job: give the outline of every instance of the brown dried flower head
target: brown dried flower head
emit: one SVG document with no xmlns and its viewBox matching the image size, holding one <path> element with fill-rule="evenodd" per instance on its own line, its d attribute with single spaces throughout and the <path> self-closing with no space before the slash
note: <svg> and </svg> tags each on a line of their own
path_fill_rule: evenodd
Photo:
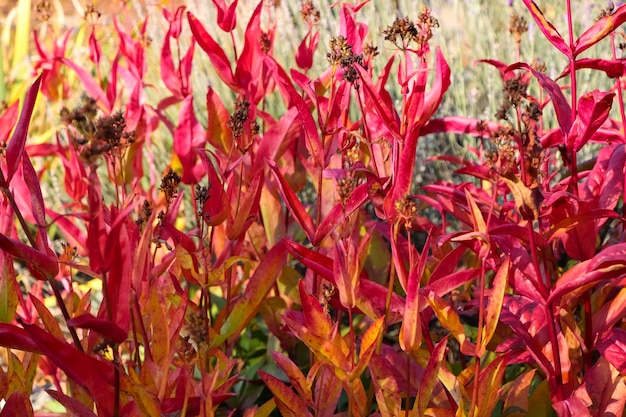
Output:
<svg viewBox="0 0 626 417">
<path fill-rule="evenodd" d="M 354 54 L 351 45 L 347 43 L 347 39 L 341 35 L 330 39 L 329 46 L 330 52 L 327 53 L 327 61 L 334 67 L 339 66 L 344 70 L 342 78 L 351 83 L 355 83 L 358 79 L 359 75 L 354 65 L 357 64 L 364 68 L 368 68 L 363 62 L 363 54 Z"/>
<path fill-rule="evenodd" d="M 429 50 L 429 42 L 433 34 L 433 28 L 439 27 L 439 23 L 437 19 L 431 15 L 431 9 L 424 7 L 420 13 L 416 22 L 409 21 L 409 17 L 397 18 L 394 23 L 383 31 L 385 40 L 391 41 L 397 47 L 402 50 L 413 49 L 421 56 L 425 55 Z M 412 42 L 415 46 L 411 46 Z"/>
<path fill-rule="evenodd" d="M 518 15 L 516 12 L 512 12 L 510 16 L 509 23 L 509 31 L 517 44 L 521 44 L 522 35 L 528 31 L 528 24 L 526 20 L 523 16 Z"/>
<path fill-rule="evenodd" d="M 245 129 L 245 124 L 248 120 L 249 107 L 249 103 L 246 99 L 236 100 L 235 106 L 235 110 L 228 120 L 227 125 L 232 131 L 234 137 L 240 137 L 244 135 Z"/>
<path fill-rule="evenodd" d="M 51 18 L 53 14 L 52 9 L 51 2 L 47 0 L 40 0 L 35 4 L 35 8 L 37 19 L 41 22 L 47 22 Z"/>
<path fill-rule="evenodd" d="M 320 19 L 320 13 L 318 9 L 314 6 L 312 0 L 304 0 L 302 4 L 301 11 L 301 16 L 307 25 L 312 26 L 317 25 Z"/>
<path fill-rule="evenodd" d="M 181 182 L 181 178 L 171 167 L 163 178 L 160 186 L 160 190 L 165 194 L 167 205 L 169 205 L 172 203 L 178 192 L 178 188 Z"/>
<path fill-rule="evenodd" d="M 139 217 L 135 220 L 135 223 L 139 226 L 141 226 L 147 222 L 153 213 L 152 204 L 149 200 L 144 200 L 140 209 Z"/>
</svg>

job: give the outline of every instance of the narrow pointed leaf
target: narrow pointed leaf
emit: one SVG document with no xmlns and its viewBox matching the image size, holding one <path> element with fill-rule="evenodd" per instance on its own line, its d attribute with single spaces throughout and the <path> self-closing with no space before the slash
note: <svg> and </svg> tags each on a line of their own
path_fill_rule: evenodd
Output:
<svg viewBox="0 0 626 417">
<path fill-rule="evenodd" d="M 531 15 L 546 38 L 559 50 L 568 57 L 572 57 L 572 52 L 557 29 L 547 19 L 534 1 L 530 0 L 523 0 Z"/>
<path fill-rule="evenodd" d="M 220 329 L 220 333 L 212 342 L 211 346 L 218 346 L 229 337 L 241 331 L 256 314 L 262 302 L 278 277 L 287 261 L 287 251 L 286 244 L 281 240 L 266 254 L 261 262 L 248 282 L 243 295 L 236 300 L 228 317 Z"/>
<path fill-rule="evenodd" d="M 442 364 L 446 350 L 448 340 L 448 336 L 446 336 L 436 345 L 432 352 L 422 378 L 419 389 L 417 401 L 415 402 L 414 411 L 417 411 L 417 415 L 421 416 L 425 415 L 425 411 L 432 397 L 434 389 L 439 380 L 438 379 L 438 373 L 439 369 Z"/>
<path fill-rule="evenodd" d="M 263 371 L 259 371 L 259 375 L 265 384 L 272 393 L 277 406 L 283 416 L 288 417 L 312 417 L 312 414 L 308 411 L 306 403 L 285 384 L 277 378 Z"/>
<path fill-rule="evenodd" d="M 368 200 L 369 196 L 368 189 L 369 189 L 368 184 L 361 184 L 354 189 L 345 204 L 338 202 L 324 218 L 315 232 L 315 236 L 311 243 L 317 246 L 333 231 L 353 213 L 357 210 Z"/>
<path fill-rule="evenodd" d="M 275 162 L 271 161 L 267 161 L 273 173 L 278 185 L 280 193 L 284 200 L 287 207 L 305 233 L 310 242 L 315 242 L 315 227 L 311 218 L 304 208 L 298 197 L 286 181 Z"/>
<path fill-rule="evenodd" d="M 239 91 L 240 90 L 232 71 L 230 62 L 225 52 L 221 47 L 206 30 L 202 24 L 191 12 L 187 12 L 187 15 L 191 31 L 195 40 L 198 44 L 207 54 L 216 72 L 222 81 L 235 91 Z"/>
<path fill-rule="evenodd" d="M 613 13 L 598 20 L 590 27 L 576 40 L 574 50 L 574 56 L 578 55 L 586 50 L 607 36 L 626 21 L 626 5 L 620 5 Z"/>
<path fill-rule="evenodd" d="M 19 119 L 7 147 L 6 152 L 7 173 L 5 178 L 8 185 L 21 163 L 30 123 L 35 104 L 41 83 L 43 75 L 42 73 L 35 81 L 29 89 L 26 95 L 24 103 Z"/>
<path fill-rule="evenodd" d="M 496 328 L 499 322 L 500 314 L 509 276 L 511 269 L 511 260 L 507 257 L 498 270 L 493 280 L 491 292 L 489 294 L 487 307 L 485 315 L 484 331 L 479 350 L 479 355 L 482 355 L 487 345 L 491 340 L 496 330 Z"/>
<path fill-rule="evenodd" d="M 105 109 L 110 109 L 111 107 L 107 95 L 102 88 L 89 72 L 73 61 L 66 58 L 61 58 L 62 62 L 74 71 L 80 80 L 88 95 L 94 99 Z"/>
</svg>

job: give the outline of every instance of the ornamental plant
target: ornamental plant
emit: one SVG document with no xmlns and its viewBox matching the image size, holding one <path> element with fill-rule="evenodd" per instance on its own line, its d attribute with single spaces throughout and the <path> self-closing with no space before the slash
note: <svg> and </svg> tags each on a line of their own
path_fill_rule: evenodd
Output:
<svg viewBox="0 0 626 417">
<path fill-rule="evenodd" d="M 271 2 L 259 2 L 245 26 L 241 43 L 233 32 L 242 25 L 236 1 L 213 0 L 218 25 L 203 20 L 182 6 L 161 9 L 167 32 L 158 40 L 160 89 L 156 98 L 148 64 L 147 19 L 134 28 L 114 18 L 114 39 L 103 43 L 98 25 L 88 26 L 89 63 L 82 66 L 65 54 L 74 33 L 42 39 L 35 34 L 36 76 L 21 103 L 10 103 L 0 116 L 0 219 L 0 343 L 7 353 L 0 377 L 4 415 L 152 416 L 165 415 L 410 416 L 623 415 L 626 398 L 626 311 L 623 200 L 626 162 L 622 89 L 625 62 L 619 57 L 626 6 L 608 9 L 578 37 L 573 33 L 571 3 L 567 0 L 567 37 L 563 37 L 532 0 L 522 0 L 528 17 L 569 63 L 560 76 L 551 79 L 539 61 L 523 62 L 519 51 L 528 25 L 524 16 L 512 14 L 510 30 L 520 61 L 511 64 L 485 59 L 502 77 L 503 104 L 492 121 L 436 113 L 448 88 L 454 88 L 444 46 L 430 46 L 439 20 L 425 7 L 414 17 L 397 18 L 383 33 L 389 57 L 368 41 L 368 26 L 360 20 L 371 2 L 334 4 L 341 23 L 328 45 L 320 45 L 320 14 L 311 1 L 303 1 L 301 14 L 309 29 L 295 53 L 296 68 L 287 68 L 274 54 L 277 24 Z M 459 133 L 473 137 L 472 158 L 433 154 L 432 159 L 459 165 L 457 182 L 413 183 L 417 147 L 425 134 Z M 63 105 L 50 140 L 35 142 L 27 138 L 37 112 L 37 97 Z M 231 107 L 214 86 L 198 91 L 190 80 L 198 60 L 206 60 L 234 99 Z M 579 92 L 576 73 L 585 69 L 601 72 L 615 82 L 609 91 Z M 35 410 L 31 401 L 35 379 L 50 381 L 48 411 Z M 170 140 L 168 167 L 158 167 L 155 141 Z M 609 42 L 610 58 L 588 58 L 581 55 L 599 42 Z M 76 77 L 85 93 L 79 105 L 63 106 L 75 94 L 70 78 Z M 56 180 L 62 205 L 48 201 Z M 326 59 L 326 70 L 314 75 L 313 62 Z M 543 116 L 552 111 L 558 126 L 550 129 Z"/>
</svg>

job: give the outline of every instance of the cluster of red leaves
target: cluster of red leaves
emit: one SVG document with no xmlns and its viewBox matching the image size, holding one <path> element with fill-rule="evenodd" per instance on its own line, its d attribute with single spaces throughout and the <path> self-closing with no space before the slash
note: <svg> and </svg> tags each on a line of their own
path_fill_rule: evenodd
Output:
<svg viewBox="0 0 626 417">
<path fill-rule="evenodd" d="M 450 69 L 439 47 L 431 63 L 428 41 L 437 21 L 424 9 L 415 24 L 400 18 L 387 33 L 398 49 L 378 74 L 371 63 L 375 49 L 364 43 L 369 28 L 356 17 L 368 2 L 339 4 L 340 34 L 331 41 L 327 70 L 315 78 L 308 75 L 319 39 L 312 2 L 304 2 L 303 14 L 310 28 L 294 58 L 300 69 L 285 70 L 272 54 L 277 24 L 260 1 L 248 21 L 242 46 L 231 58 L 205 24 L 183 7 L 162 10 L 169 27 L 161 46 L 160 75 L 169 95 L 151 105 L 146 94 L 146 20 L 135 33 L 115 19 L 116 54 L 106 61 L 94 27 L 88 40 L 93 72 L 64 57 L 70 31 L 50 51 L 35 37 L 41 73 L 26 95 L 20 116 L 16 102 L 0 116 L 0 142 L 4 143 L 0 174 L 0 345 L 9 349 L 9 368 L 0 372 L 0 392 L 7 402 L 0 415 L 34 415 L 29 396 L 37 368 L 56 385 L 48 394 L 77 416 L 212 415 L 219 408 L 266 416 L 276 409 L 284 415 L 397 415 L 478 416 L 527 414 L 551 405 L 559 416 L 623 415 L 626 398 L 626 259 L 622 214 L 626 157 L 620 59 L 578 58 L 581 53 L 613 33 L 626 19 L 626 5 L 606 14 L 575 40 L 566 42 L 533 1 L 523 0 L 534 21 L 551 43 L 569 59 L 570 102 L 559 85 L 535 66 L 485 61 L 498 69 L 510 99 L 502 122 L 486 122 L 460 116 L 433 118 L 451 81 Z M 434 156 L 463 165 L 457 172 L 475 178 L 475 182 L 424 184 L 417 195 L 412 180 L 419 137 L 440 131 L 476 136 L 476 160 Z M 28 127 L 39 91 L 54 103 L 71 95 L 66 73 L 73 70 L 92 100 L 65 115 L 66 125 L 52 144 L 27 145 Z M 206 108 L 196 109 L 191 78 L 196 43 L 206 55 L 219 78 L 238 99 L 231 112 L 213 88 L 206 89 Z M 66 212 L 57 212 L 46 206 L 39 180 L 46 174 L 35 170 L 31 158 L 58 158 L 65 169 Z M 248 370 L 242 340 L 261 326 L 275 341 L 271 367 Z M 613 92 L 593 91 L 577 96 L 575 73 L 582 68 L 596 69 L 616 79 Z M 158 182 L 151 141 L 160 124 L 172 134 L 172 160 Z M 214 1 L 220 31 L 231 33 L 237 25 L 236 2 Z M 92 296 L 75 285 L 76 272 L 102 282 L 102 302 L 93 307 Z M 14 263 L 25 263 L 37 283 L 23 297 Z M 578 165 L 577 154 L 589 141 L 603 144 L 594 161 Z M 256 377 L 268 390 L 245 400 L 240 385 Z M 43 301 L 46 281 L 64 318 L 61 326 Z M 559 128 L 544 131 L 540 113 L 552 103 Z M 264 103 L 275 94 L 287 109 L 280 115 L 266 113 Z M 622 121 L 608 117 L 617 94 Z M 541 93 L 533 98 L 524 87 L 536 79 Z M 51 239 L 67 241 L 62 254 L 51 250 Z M 192 33 L 186 52 L 180 46 L 186 25 Z M 394 98 L 387 90 L 388 83 L 397 83 L 401 95 Z M 103 194 L 103 180 L 112 183 L 114 197 Z M 308 183 L 316 197 L 312 202 L 302 198 Z M 427 208 L 441 215 L 441 223 L 423 214 Z M 170 107 L 178 109 L 176 121 L 165 115 Z M 415 233 L 427 236 L 424 245 L 416 245 Z M 197 112 L 207 113 L 207 127 L 198 120 Z M 124 102 L 123 120 L 113 111 Z"/>
</svg>

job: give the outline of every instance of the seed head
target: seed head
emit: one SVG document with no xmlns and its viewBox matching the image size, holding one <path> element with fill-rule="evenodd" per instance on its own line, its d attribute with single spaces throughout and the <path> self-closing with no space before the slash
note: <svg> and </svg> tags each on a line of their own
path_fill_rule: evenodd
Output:
<svg viewBox="0 0 626 417">
<path fill-rule="evenodd" d="M 181 182 L 181 178 L 174 170 L 170 168 L 167 173 L 163 178 L 160 187 L 160 191 L 162 191 L 165 195 L 167 205 L 170 205 L 172 203 L 178 192 L 178 188 Z"/>
<path fill-rule="evenodd" d="M 312 26 L 317 25 L 320 19 L 320 13 L 318 9 L 313 5 L 312 0 L 304 0 L 302 4 L 301 11 L 301 16 L 307 25 Z"/>
</svg>

